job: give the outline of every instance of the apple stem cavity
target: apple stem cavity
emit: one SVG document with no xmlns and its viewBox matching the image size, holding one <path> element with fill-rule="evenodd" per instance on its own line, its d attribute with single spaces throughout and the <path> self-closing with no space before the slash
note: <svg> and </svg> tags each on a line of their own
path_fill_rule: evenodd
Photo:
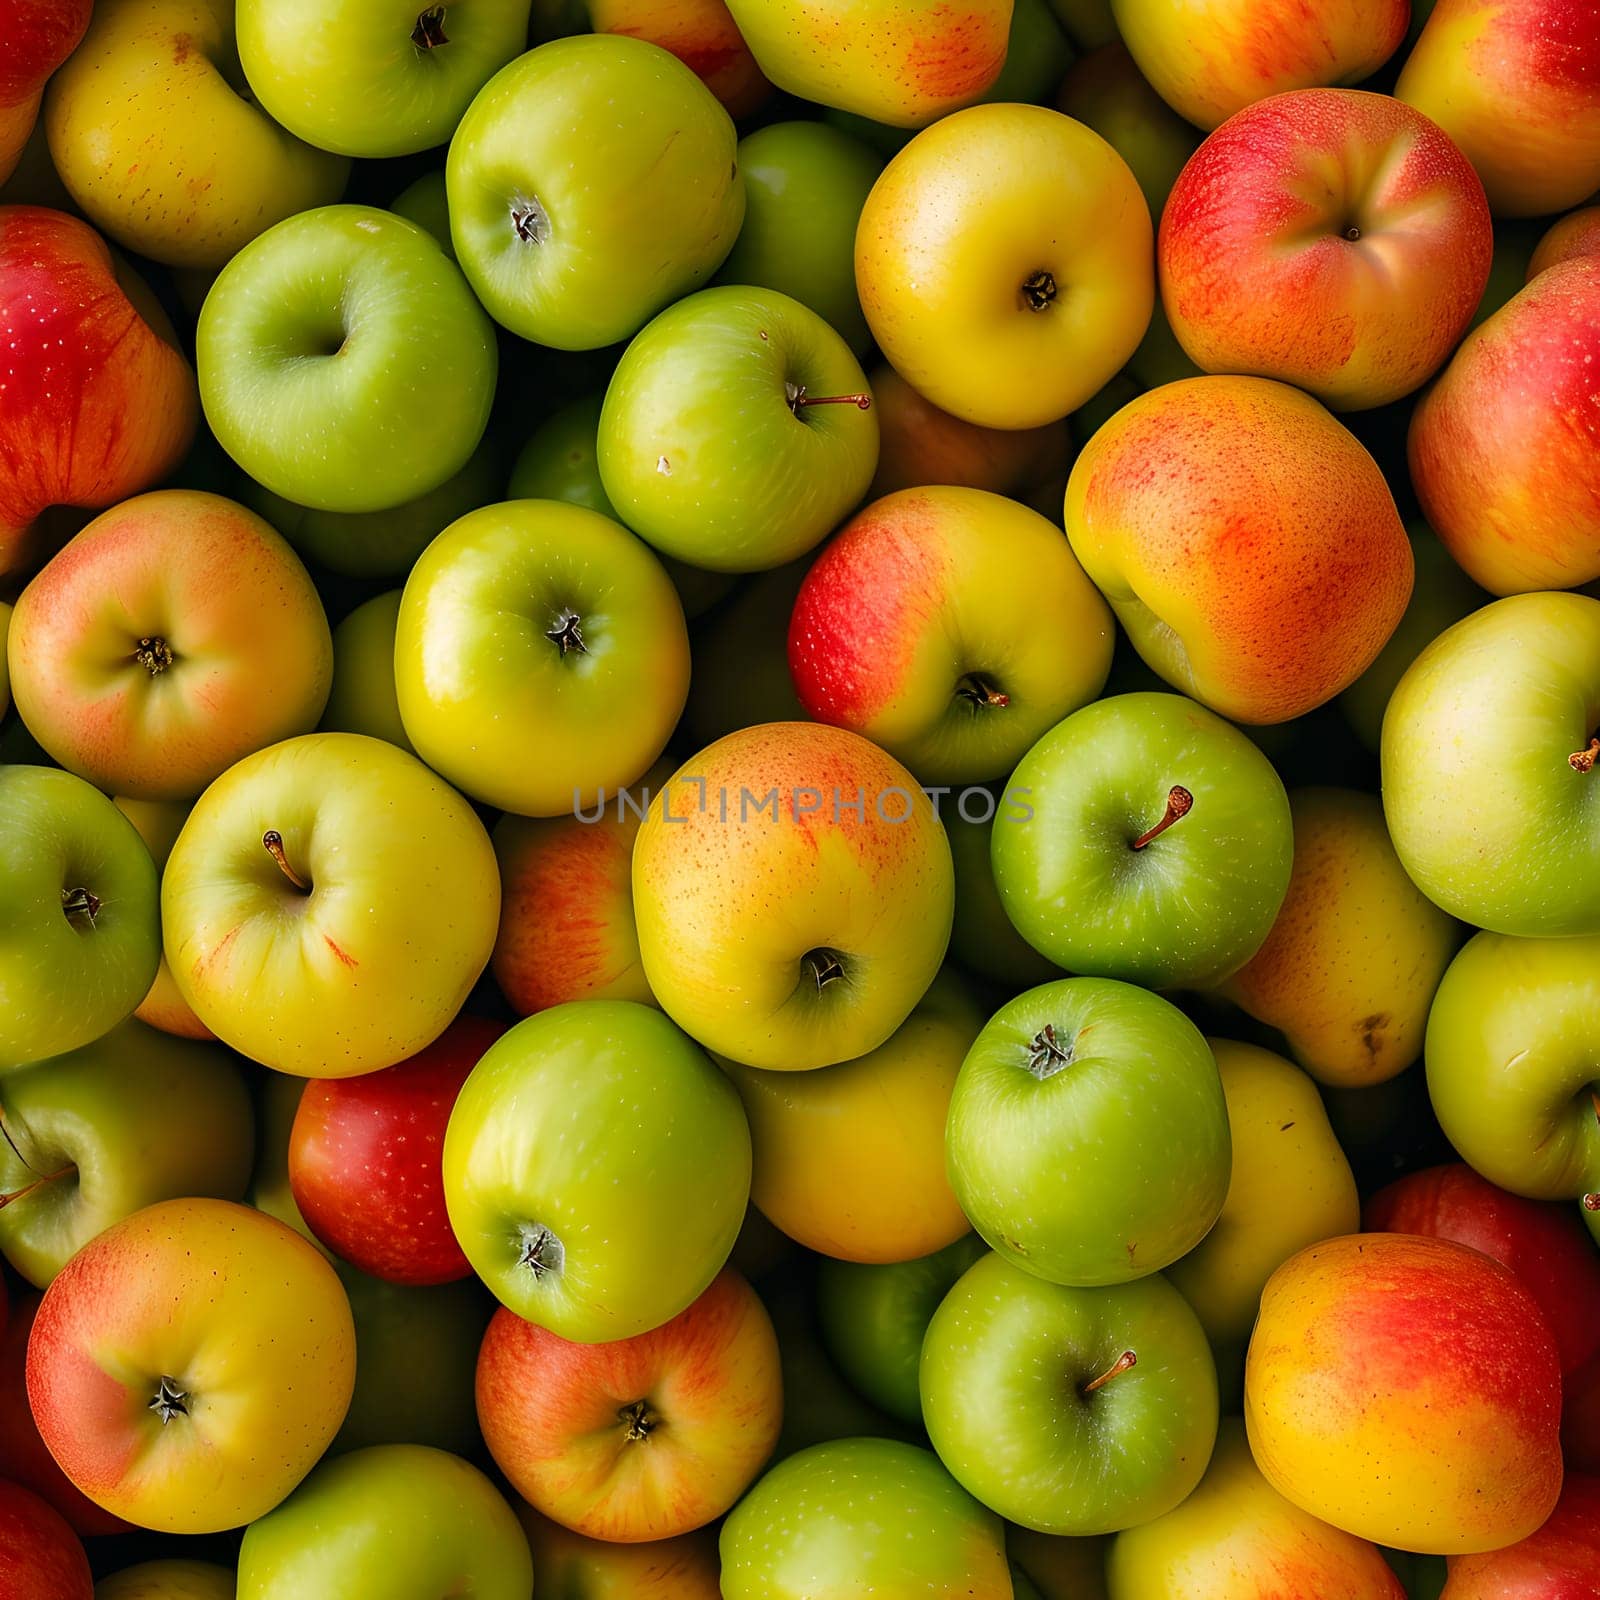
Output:
<svg viewBox="0 0 1600 1600">
<path fill-rule="evenodd" d="M 148 1403 L 146 1408 L 158 1414 L 164 1429 L 176 1417 L 189 1415 L 189 1393 L 179 1388 L 175 1380 L 166 1375 L 161 1375 L 154 1397 Z"/>
<path fill-rule="evenodd" d="M 644 1442 L 660 1426 L 661 1420 L 646 1400 L 642 1399 L 619 1408 L 618 1417 L 624 1426 L 626 1439 L 630 1442 Z"/>
<path fill-rule="evenodd" d="M 873 402 L 870 393 L 863 392 L 831 396 L 810 396 L 804 386 L 787 380 L 785 386 L 786 402 L 797 417 L 803 408 L 820 405 L 841 404 L 852 405 L 863 411 L 869 410 Z"/>
<path fill-rule="evenodd" d="M 427 51 L 447 44 L 449 40 L 442 27 L 447 8 L 441 4 L 426 8 L 417 15 L 415 26 L 410 36 L 412 44 L 420 51 Z"/>
<path fill-rule="evenodd" d="M 263 834 L 262 843 L 289 882 L 301 893 L 310 894 L 311 884 L 297 873 L 288 861 L 282 836 L 277 830 L 268 830 Z"/>
<path fill-rule="evenodd" d="M 1010 705 L 1009 696 L 998 689 L 987 674 L 980 672 L 967 672 L 958 679 L 955 692 L 956 696 L 979 708 L 1004 708 Z"/>
<path fill-rule="evenodd" d="M 518 1263 L 532 1272 L 536 1281 L 542 1281 L 546 1275 L 560 1272 L 564 1263 L 564 1246 L 551 1230 L 541 1225 L 526 1225 L 520 1231 L 522 1248 Z"/>
<path fill-rule="evenodd" d="M 1081 1386 L 1080 1393 L 1083 1397 L 1088 1397 L 1137 1365 L 1137 1356 L 1133 1350 L 1125 1350 L 1104 1372 Z"/>
<path fill-rule="evenodd" d="M 1131 842 L 1131 848 L 1136 851 L 1142 850 L 1190 812 L 1194 803 L 1194 797 L 1189 790 L 1181 786 L 1173 786 L 1168 793 L 1165 811 L 1158 822 Z"/>
<path fill-rule="evenodd" d="M 1030 274 L 1021 285 L 1020 291 L 1022 299 L 1027 308 L 1036 313 L 1046 311 L 1057 299 L 1058 289 L 1055 277 L 1050 271 L 1041 269 Z"/>
<path fill-rule="evenodd" d="M 558 646 L 562 658 L 573 652 L 585 655 L 589 652 L 582 636 L 582 618 L 575 612 L 568 609 L 562 611 L 554 627 L 545 631 L 545 637 Z"/>
<path fill-rule="evenodd" d="M 52 1173 L 38 1177 L 21 1189 L 0 1195 L 0 1210 L 26 1198 L 45 1186 L 73 1173 L 76 1169 L 74 1165 L 69 1164 Z"/>
<path fill-rule="evenodd" d="M 1045 1024 L 1030 1043 L 1026 1067 L 1035 1077 L 1042 1081 L 1054 1075 L 1072 1063 L 1074 1056 L 1072 1045 L 1060 1043 L 1053 1024 Z"/>
<path fill-rule="evenodd" d="M 168 641 L 159 636 L 149 636 L 138 639 L 134 652 L 134 661 L 146 670 L 152 678 L 157 677 L 173 665 L 175 657 Z"/>
<path fill-rule="evenodd" d="M 804 954 L 801 959 L 802 967 L 809 971 L 819 994 L 823 992 L 828 985 L 844 978 L 845 970 L 838 952 L 824 947 L 819 947 Z"/>
<path fill-rule="evenodd" d="M 547 212 L 537 199 L 525 198 L 512 203 L 510 214 L 513 230 L 524 244 L 541 245 L 547 242 L 551 235 L 551 223 Z"/>
<path fill-rule="evenodd" d="M 1571 754 L 1568 758 L 1568 764 L 1576 773 L 1585 774 L 1591 772 L 1600 758 L 1600 737 L 1592 738 L 1585 750 Z"/>
<path fill-rule="evenodd" d="M 72 889 L 63 889 L 61 893 L 63 913 L 69 923 L 75 926 L 85 922 L 90 929 L 95 928 L 103 902 L 86 887 L 80 886 Z"/>
</svg>

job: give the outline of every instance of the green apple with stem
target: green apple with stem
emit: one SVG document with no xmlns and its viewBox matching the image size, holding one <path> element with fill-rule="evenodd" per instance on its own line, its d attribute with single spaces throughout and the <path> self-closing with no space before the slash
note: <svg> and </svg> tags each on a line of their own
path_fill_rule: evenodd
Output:
<svg viewBox="0 0 1600 1600">
<path fill-rule="evenodd" d="M 334 671 L 331 689 L 320 725 L 323 731 L 363 734 L 386 741 L 415 754 L 400 717 L 395 680 L 395 642 L 402 592 L 390 589 L 355 608 L 333 630 Z"/>
</svg>

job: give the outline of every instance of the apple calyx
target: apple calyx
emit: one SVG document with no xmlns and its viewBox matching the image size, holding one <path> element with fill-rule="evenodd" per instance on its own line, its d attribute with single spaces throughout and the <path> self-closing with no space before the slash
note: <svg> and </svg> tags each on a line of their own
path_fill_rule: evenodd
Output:
<svg viewBox="0 0 1600 1600">
<path fill-rule="evenodd" d="M 808 395 L 805 386 L 787 379 L 784 386 L 786 402 L 797 417 L 803 408 L 816 405 L 839 404 L 853 405 L 864 411 L 871 409 L 872 400 L 870 393 L 863 392 L 842 395 L 818 397 Z"/>
<path fill-rule="evenodd" d="M 530 1269 L 536 1281 L 542 1281 L 546 1275 L 560 1272 L 564 1263 L 564 1247 L 552 1231 L 541 1225 L 525 1225 L 520 1231 L 522 1247 L 517 1265 Z"/>
<path fill-rule="evenodd" d="M 447 8 L 443 5 L 434 5 L 425 9 L 417 16 L 415 25 L 410 37 L 413 44 L 420 52 L 437 48 L 450 42 L 442 27 Z"/>
<path fill-rule="evenodd" d="M 102 905 L 101 899 L 86 887 L 81 886 L 69 889 L 63 889 L 61 893 L 63 915 L 75 927 L 85 923 L 91 929 L 95 928 Z"/>
<path fill-rule="evenodd" d="M 1030 1042 L 1027 1059 L 1027 1069 L 1041 1082 L 1054 1075 L 1072 1063 L 1074 1056 L 1072 1044 L 1059 1042 L 1054 1025 L 1046 1023 Z"/>
<path fill-rule="evenodd" d="M 1359 225 L 1352 223 L 1343 230 L 1342 237 L 1349 242 L 1359 242 L 1364 235 Z"/>
<path fill-rule="evenodd" d="M 160 636 L 149 636 L 138 639 L 133 656 L 134 661 L 145 669 L 153 679 L 172 666 L 175 657 L 168 641 Z"/>
<path fill-rule="evenodd" d="M 624 1427 L 626 1441 L 631 1442 L 644 1442 L 661 1424 L 662 1420 L 644 1398 L 619 1408 L 618 1417 Z"/>
<path fill-rule="evenodd" d="M 1600 1212 L 1600 1192 L 1587 1193 L 1580 1199 L 1584 1209 L 1590 1212 Z"/>
<path fill-rule="evenodd" d="M 311 891 L 311 884 L 297 873 L 288 861 L 282 836 L 278 831 L 269 829 L 263 834 L 262 843 L 289 882 L 301 893 L 308 895 Z"/>
<path fill-rule="evenodd" d="M 957 698 L 965 700 L 977 708 L 1004 708 L 1010 705 L 1009 696 L 998 689 L 987 673 L 974 671 L 963 674 L 957 681 L 955 692 Z"/>
<path fill-rule="evenodd" d="M 1133 1350 L 1125 1350 L 1105 1371 L 1080 1387 L 1080 1395 L 1086 1398 L 1131 1369 L 1137 1365 L 1137 1356 Z"/>
<path fill-rule="evenodd" d="M 70 1163 L 54 1172 L 37 1178 L 18 1190 L 0 1194 L 0 1210 L 28 1197 L 40 1189 L 76 1171 L 75 1166 Z M 7 1142 L 11 1142 L 8 1135 Z"/>
<path fill-rule="evenodd" d="M 1584 750 L 1568 755 L 1568 765 L 1576 772 L 1582 774 L 1591 773 L 1600 757 L 1600 736 L 1592 739 Z"/>
<path fill-rule="evenodd" d="M 164 1429 L 175 1417 L 189 1415 L 188 1402 L 190 1398 L 188 1391 L 179 1388 L 175 1380 L 163 1374 L 159 1379 L 154 1397 L 146 1404 L 148 1409 L 158 1414 Z"/>
<path fill-rule="evenodd" d="M 830 984 L 845 977 L 845 970 L 839 953 L 826 947 L 819 947 L 805 953 L 801 958 L 801 966 L 810 973 L 819 994 Z"/>
<path fill-rule="evenodd" d="M 547 242 L 551 235 L 551 223 L 547 212 L 537 199 L 523 198 L 512 203 L 510 214 L 513 230 L 524 244 L 541 245 Z"/>
<path fill-rule="evenodd" d="M 555 626 L 545 631 L 545 637 L 558 646 L 562 658 L 573 652 L 587 655 L 588 651 L 582 635 L 582 620 L 578 613 L 565 608 L 559 616 Z"/>
<path fill-rule="evenodd" d="M 1191 792 L 1182 786 L 1173 786 L 1168 793 L 1165 811 L 1157 823 L 1133 840 L 1130 847 L 1136 851 L 1142 850 L 1188 813 L 1193 808 L 1194 798 Z"/>
<path fill-rule="evenodd" d="M 1050 271 L 1041 269 L 1030 274 L 1022 283 L 1020 291 L 1023 302 L 1028 309 L 1036 313 L 1046 311 L 1058 296 L 1058 287 L 1055 277 Z"/>
</svg>

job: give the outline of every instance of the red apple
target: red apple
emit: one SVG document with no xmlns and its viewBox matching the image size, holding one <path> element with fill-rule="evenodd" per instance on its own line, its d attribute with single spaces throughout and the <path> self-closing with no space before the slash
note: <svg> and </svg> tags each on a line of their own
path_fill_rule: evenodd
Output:
<svg viewBox="0 0 1600 1600">
<path fill-rule="evenodd" d="M 312 1232 L 340 1257 L 368 1273 L 394 1283 L 429 1286 L 461 1279 L 472 1271 L 449 1226 L 442 1183 L 441 1154 L 446 1127 L 460 1088 L 481 1056 L 504 1031 L 503 1025 L 464 1015 L 457 1018 L 439 1038 L 412 1057 L 386 1069 L 347 1080 L 309 1080 L 301 1097 L 290 1136 L 288 1166 L 292 1194 Z"/>
<path fill-rule="evenodd" d="M 0 40 L 0 185 L 13 173 L 35 124 L 45 82 L 76 47 L 85 32 L 91 16 L 93 0 L 8 0 Z"/>
<path fill-rule="evenodd" d="M 1556 1510 L 1541 1528 L 1523 1541 L 1494 1552 L 1457 1558 L 1450 1563 L 1449 1577 L 1438 1600 L 1600 1600 L 1600 1478 L 1568 1473 Z"/>
<path fill-rule="evenodd" d="M 12 1481 L 0 1480 L 0 1595 L 6 1600 L 93 1600 L 94 1585 L 88 1560 L 81 1542 L 66 1521 L 41 1498 Z"/>
</svg>

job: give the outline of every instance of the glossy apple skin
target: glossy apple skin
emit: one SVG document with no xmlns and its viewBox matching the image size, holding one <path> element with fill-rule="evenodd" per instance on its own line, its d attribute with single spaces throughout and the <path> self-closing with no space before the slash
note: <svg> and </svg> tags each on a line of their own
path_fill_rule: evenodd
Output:
<svg viewBox="0 0 1600 1600">
<path fill-rule="evenodd" d="M 1535 1299 L 1508 1270 L 1473 1249 L 1440 1239 L 1382 1233 L 1356 1235 L 1312 1245 L 1279 1268 L 1266 1287 L 1246 1366 L 1245 1417 L 1256 1462 L 1273 1487 L 1303 1510 L 1349 1532 L 1399 1549 L 1453 1555 L 1498 1548 L 1528 1536 L 1553 1510 L 1563 1480 L 1559 1438 L 1561 1383 L 1558 1349 Z"/>
<path fill-rule="evenodd" d="M 983 490 L 937 487 L 904 490 L 876 501 L 845 525 L 813 563 L 803 583 L 789 624 L 788 657 L 798 696 L 810 717 L 866 735 L 931 783 L 965 784 L 1003 777 L 1044 732 L 1099 694 L 1109 673 L 1114 627 L 1110 610 L 1084 574 L 1060 530 L 1023 505 Z"/>
<path fill-rule="evenodd" d="M 349 1080 L 311 1080 L 300 1099 L 288 1147 L 289 1179 L 296 1203 L 315 1235 L 343 1260 L 388 1282 L 416 1285 L 444 1284 L 469 1275 L 471 1268 L 449 1227 L 442 1182 L 442 1146 L 452 1107 L 463 1083 L 482 1055 L 505 1030 L 502 1025 L 463 1015 L 416 1055 L 387 1068 Z"/>
<path fill-rule="evenodd" d="M 510 1311 L 566 1339 L 590 1343 L 632 1337 L 659 1327 L 693 1303 L 722 1268 L 739 1230 L 749 1195 L 750 1134 L 736 1094 L 699 1048 L 658 1011 L 631 1002 L 591 1000 L 554 1007 L 516 1025 L 484 1054 L 457 1098 L 445 1140 L 443 1163 L 446 1201 L 453 1230 L 477 1273 Z"/>
<path fill-rule="evenodd" d="M 736 161 L 737 134 L 727 113 L 688 67 L 657 45 L 608 33 L 558 39 L 515 59 L 484 86 L 461 119 L 452 138 L 445 174 L 456 254 L 476 294 L 494 319 L 524 339 L 561 349 L 597 349 L 629 337 L 660 308 L 705 283 L 731 248 L 744 216 L 744 192 Z M 571 145 L 571 129 L 585 128 L 581 149 Z M 518 204 L 528 218 L 519 228 L 511 213 Z"/>
<path fill-rule="evenodd" d="M 689 67 L 734 118 L 743 118 L 762 104 L 773 89 L 760 70 L 723 0 L 586 0 L 589 19 L 594 31 L 638 38 L 662 47 Z"/>
<path fill-rule="evenodd" d="M 573 1344 L 500 1308 L 488 1328 L 477 1365 L 477 1412 L 490 1452 L 517 1492 L 540 1512 L 588 1537 L 628 1543 L 668 1538 L 697 1529 L 728 1511 L 762 1469 L 777 1441 L 783 1405 L 778 1345 L 767 1311 L 742 1276 L 725 1269 L 687 1309 L 652 1332 L 603 1344 Z"/>
<path fill-rule="evenodd" d="M 1244 107 L 1271 95 L 1314 86 L 1355 83 L 1369 77 L 1393 54 L 1402 41 L 1411 15 L 1406 0 L 1204 0 L 1112 0 L 1111 8 L 1122 36 L 1145 77 L 1175 110 L 1202 129 L 1211 130 Z"/>
<path fill-rule="evenodd" d="M 573 1594 L 585 1600 L 721 1600 L 716 1540 L 710 1531 L 640 1544 L 619 1544 L 589 1539 L 543 1517 L 526 1505 L 516 1510 L 532 1549 L 535 1591 L 539 1595 Z"/>
<path fill-rule="evenodd" d="M 1492 1553 L 1466 1556 L 1453 1560 L 1440 1600 L 1590 1600 L 1600 1589 L 1600 1478 L 1569 1473 L 1554 1513 L 1542 1527 L 1517 1544 Z"/>
<path fill-rule="evenodd" d="M 105 506 L 138 492 L 170 473 L 190 447 L 198 416 L 195 377 L 147 289 L 117 268 L 100 236 L 78 219 L 37 207 L 0 205 L 0 305 L 30 305 L 32 316 L 5 315 L 6 357 L 0 368 L 7 400 L 0 428 L 0 573 L 12 573 L 36 560 L 44 536 L 32 524 L 50 505 Z M 146 306 L 158 319 L 153 327 L 143 314 Z"/>
<path fill-rule="evenodd" d="M 1552 224 L 1539 240 L 1528 263 L 1526 276 L 1529 283 L 1546 270 L 1568 260 L 1600 256 L 1600 206 L 1591 206 L 1570 213 Z"/>
<path fill-rule="evenodd" d="M 140 799 L 189 799 L 251 751 L 313 729 L 327 699 L 334 661 L 328 623 L 310 576 L 291 548 L 261 518 L 220 495 L 172 489 L 135 497 L 96 518 L 64 547 L 30 583 L 18 601 L 8 641 L 10 672 L 19 713 L 51 757 L 104 790 Z"/>
<path fill-rule="evenodd" d="M 931 1452 L 893 1440 L 854 1438 L 816 1445 L 784 1460 L 760 1479 L 724 1524 L 720 1537 L 723 1600 L 807 1600 L 820 1593 L 844 1600 L 1011 1600 L 1012 1586 L 1005 1561 L 1000 1520 L 961 1489 Z"/>
<path fill-rule="evenodd" d="M 1600 854 L 1592 827 L 1596 772 L 1577 772 L 1568 757 L 1585 750 L 1600 723 L 1600 601 L 1565 592 L 1513 596 L 1485 606 L 1442 633 L 1409 667 L 1389 700 L 1380 745 L 1385 816 L 1396 851 L 1412 880 L 1443 910 L 1479 927 L 1527 937 L 1600 935 Z"/>
<path fill-rule="evenodd" d="M 520 499 L 484 508 L 456 521 L 424 551 L 405 582 L 395 640 L 396 690 L 405 731 L 424 760 L 476 799 L 522 815 L 563 816 L 637 781 L 664 748 L 686 700 L 690 663 L 686 627 L 676 589 L 650 549 L 619 523 L 576 505 Z M 575 646 L 557 637 L 570 618 L 579 631 Z"/>
<path fill-rule="evenodd" d="M 212 1563 L 177 1559 L 151 1561 L 123 1569 L 99 1582 L 95 1587 L 94 1600 L 236 1600 L 235 1574 L 230 1570 Z"/>
<path fill-rule="evenodd" d="M 227 0 L 98 0 L 88 35 L 47 91 L 45 121 L 54 165 L 84 214 L 125 248 L 173 266 L 215 270 L 266 228 L 298 212 L 338 200 L 349 174 L 349 162 L 295 139 L 236 88 L 240 78 L 232 4 Z"/>
<path fill-rule="evenodd" d="M 333 671 L 331 687 L 319 726 L 321 731 L 356 733 L 384 740 L 409 753 L 415 754 L 400 717 L 396 688 L 394 644 L 402 595 L 398 588 L 378 595 L 350 611 L 332 632 Z"/>
<path fill-rule="evenodd" d="M 94 1600 L 94 1585 L 88 1558 L 76 1533 L 50 1505 L 29 1490 L 13 1482 L 0 1479 L 0 1591 L 10 1600 Z"/>
<path fill-rule="evenodd" d="M 509 1505 L 485 1475 L 457 1456 L 418 1445 L 387 1445 L 359 1451 L 322 1463 L 287 1501 L 247 1529 L 239 1559 L 238 1600 L 318 1600 L 331 1593 L 360 1594 L 364 1600 L 406 1600 L 420 1593 L 473 1595 L 474 1600 L 528 1600 L 533 1581 L 528 1543 Z"/>
<path fill-rule="evenodd" d="M 1218 1410 L 1215 1370 L 1204 1332 L 1184 1298 L 1159 1276 L 1103 1289 L 1072 1288 L 1044 1281 L 992 1253 L 970 1267 L 935 1311 L 923 1342 L 919 1379 L 924 1419 L 935 1449 L 957 1480 L 981 1501 L 1022 1526 L 1058 1536 L 1093 1536 L 1149 1521 L 1181 1503 L 1201 1479 L 1216 1436 Z M 1131 1349 L 1138 1363 L 1087 1395 L 1082 1390 Z"/>
<path fill-rule="evenodd" d="M 788 667 L 786 648 L 787 626 L 809 562 L 803 557 L 784 566 L 752 576 L 696 629 L 693 650 L 695 665 L 682 727 L 690 742 L 703 748 L 726 736 L 760 724 L 805 722 Z"/>
<path fill-rule="evenodd" d="M 260 751 L 233 767 L 198 800 L 169 858 L 162 882 L 162 916 L 168 963 L 185 1000 L 220 1039 L 273 1069 L 308 1077 L 349 1077 L 395 1064 L 434 1040 L 456 1014 L 488 961 L 498 920 L 499 882 L 490 839 L 466 801 L 413 757 L 382 741 L 348 733 L 307 735 Z M 304 893 L 289 881 L 262 844 L 266 831 L 279 833 L 286 860 L 311 887 Z"/>
<path fill-rule="evenodd" d="M 91 18 L 93 0 L 20 0 L 8 17 L 6 62 L 0 70 L 0 185 L 12 176 L 34 128 L 45 82 L 80 42 Z"/>
<path fill-rule="evenodd" d="M 1581 0 L 1439 0 L 1401 74 L 1394 93 L 1436 121 L 1470 159 L 1482 177 L 1496 216 L 1538 216 L 1578 205 L 1600 187 L 1600 78 L 1594 65 L 1600 56 L 1600 13 Z"/>
<path fill-rule="evenodd" d="M 855 247 L 857 283 L 868 325 L 888 362 L 936 406 L 971 423 L 1000 428 L 1031 428 L 1059 420 L 1090 397 L 1125 363 L 1147 330 L 1154 299 L 1150 214 L 1131 171 L 1109 143 L 1081 123 L 1039 106 L 997 105 L 972 108 L 944 119 L 911 142 L 886 168 L 863 206 Z M 1056 293 L 1035 312 L 1023 285 L 1040 272 L 1051 274 Z"/>
<path fill-rule="evenodd" d="M 927 798 L 904 767 L 866 740 L 843 730 L 802 723 L 774 723 L 733 733 L 689 759 L 655 801 L 634 845 L 633 886 L 641 955 L 651 990 L 669 1015 L 711 1051 L 746 1065 L 775 1070 L 806 1070 L 852 1059 L 882 1044 L 913 1010 L 943 961 L 952 916 L 953 883 L 948 842 Z M 819 968 L 805 959 L 817 951 L 843 968 L 842 981 L 819 981 Z"/>
<path fill-rule="evenodd" d="M 979 1034 L 961 1069 L 951 1101 L 947 1137 L 948 1172 L 961 1207 L 993 1249 L 1017 1267 L 1057 1283 L 1080 1286 L 1121 1284 L 1160 1271 L 1200 1242 L 1221 1211 L 1228 1186 L 1230 1147 L 1227 1107 L 1215 1060 L 1199 1030 L 1171 1003 L 1129 984 L 1096 978 L 1069 978 L 1040 986 L 1003 1005 Z"/>
<path fill-rule="evenodd" d="M 806 1072 L 766 1071 L 724 1063 L 749 1119 L 753 1149 L 752 1201 L 773 1223 L 806 1248 L 843 1261 L 902 1262 L 941 1248 L 969 1230 L 945 1173 L 945 1123 L 958 1070 L 983 1021 L 968 991 L 950 974 L 936 980 L 890 1039 L 859 1058 Z"/>
<path fill-rule="evenodd" d="M 1600 257 L 1578 258 L 1548 268 L 1469 337 L 1412 417 L 1408 447 L 1412 478 L 1429 522 L 1472 579 L 1496 595 L 1574 587 L 1600 576 L 1600 469 L 1586 445 L 1591 431 L 1600 428 L 1600 405 L 1589 374 L 1600 350 Z"/>
<path fill-rule="evenodd" d="M 61 1054 L 93 1042 L 130 1014 L 149 990 L 159 964 L 159 886 L 155 865 L 135 829 L 104 796 L 75 776 L 47 767 L 0 765 L 0 900 L 7 908 L 0 961 L 0 1065 L 15 1066 Z M 97 904 L 68 916 L 64 897 L 82 890 Z"/>
<path fill-rule="evenodd" d="M 1492 225 L 1481 182 L 1460 150 L 1422 114 L 1388 96 L 1342 89 L 1308 89 L 1275 96 L 1240 110 L 1207 139 L 1179 176 L 1161 220 L 1159 260 L 1163 303 L 1182 348 L 1203 371 L 1256 374 L 1299 385 L 1338 411 L 1383 405 L 1415 390 L 1445 363 L 1483 295 L 1493 251 Z"/>
<path fill-rule="evenodd" d="M 351 1395 L 355 1360 L 354 1332 L 344 1291 L 326 1260 L 286 1226 L 245 1206 L 197 1198 L 153 1205 L 104 1231 L 75 1255 L 47 1290 L 29 1338 L 28 1397 L 45 1442 L 68 1476 L 93 1501 L 138 1525 L 167 1533 L 216 1532 L 252 1521 L 276 1506 L 314 1464 L 338 1429 Z M 165 1423 L 150 1404 L 163 1377 L 186 1397 L 187 1410 Z"/>
</svg>

